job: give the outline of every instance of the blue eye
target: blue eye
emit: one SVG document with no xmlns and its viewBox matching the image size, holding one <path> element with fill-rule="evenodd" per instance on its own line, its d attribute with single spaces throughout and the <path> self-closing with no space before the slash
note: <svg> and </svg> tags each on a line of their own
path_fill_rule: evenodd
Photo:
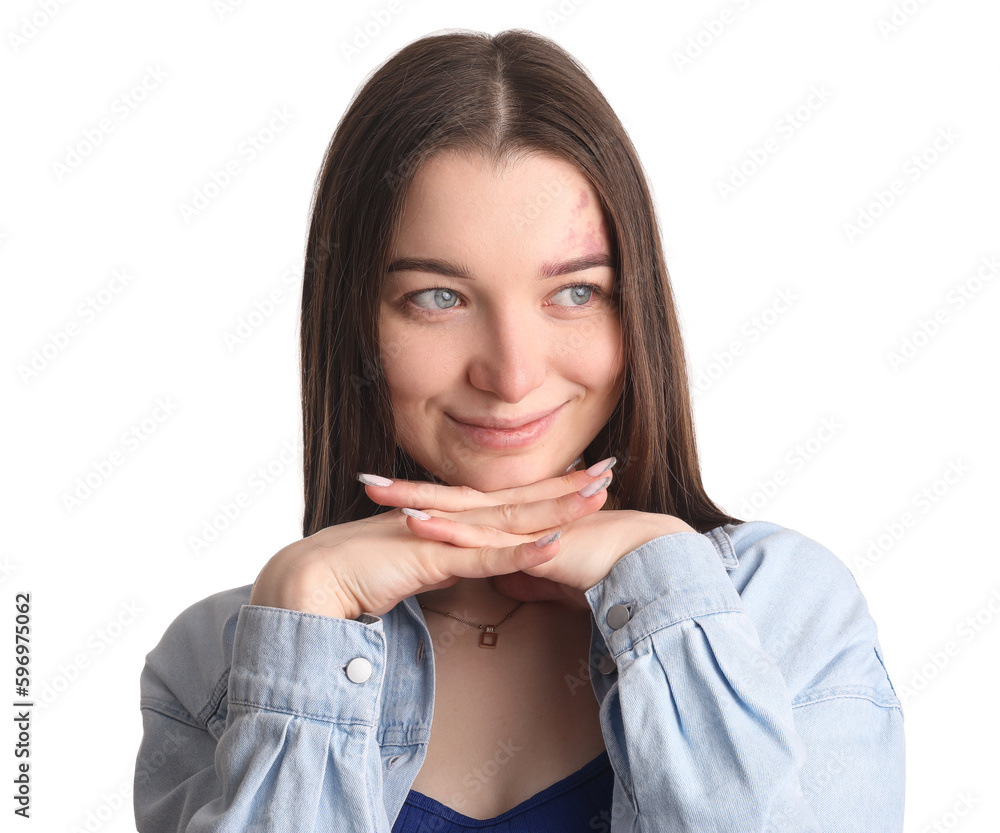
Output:
<svg viewBox="0 0 1000 833">
<path fill-rule="evenodd" d="M 436 307 L 436 309 L 448 309 L 452 307 L 457 299 L 457 294 L 451 290 L 443 288 L 437 288 L 420 291 L 407 296 L 410 300 L 429 293 L 434 293 L 434 301 L 436 302 L 441 299 L 449 305 L 442 307 Z M 418 304 L 415 304 L 421 309 L 429 309 Z"/>
<path fill-rule="evenodd" d="M 442 287 L 438 287 L 416 291 L 405 296 L 402 300 L 404 306 L 414 307 L 418 313 L 431 314 L 455 308 L 458 304 L 460 297 L 458 293 L 450 289 Z M 593 306 L 605 297 L 598 285 L 584 283 L 565 286 L 555 292 L 553 297 L 569 292 L 571 302 L 567 304 L 552 304 L 556 306 L 562 306 L 578 308 L 588 308 Z M 428 296 L 432 297 L 431 306 L 426 306 L 416 300 L 422 296 Z"/>
<path fill-rule="evenodd" d="M 561 294 L 568 291 L 570 292 L 570 297 L 573 301 L 573 305 L 578 306 L 586 305 L 590 300 L 597 288 L 596 286 L 589 284 L 578 284 L 561 289 L 556 294 Z M 575 303 L 579 300 L 581 303 Z"/>
</svg>

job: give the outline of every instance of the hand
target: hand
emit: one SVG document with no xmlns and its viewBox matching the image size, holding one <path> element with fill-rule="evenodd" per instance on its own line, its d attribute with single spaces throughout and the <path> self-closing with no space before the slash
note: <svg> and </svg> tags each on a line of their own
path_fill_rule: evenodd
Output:
<svg viewBox="0 0 1000 833">
<path fill-rule="evenodd" d="M 477 543 L 466 538 L 462 546 L 414 533 L 422 524 L 437 523 L 408 517 L 398 509 L 368 518 L 327 527 L 280 550 L 265 565 L 253 587 L 249 603 L 343 618 L 356 618 L 363 612 L 381 615 L 410 595 L 453 586 L 461 577 L 490 577 L 530 569 L 550 560 L 558 551 L 558 541 L 543 549 L 533 544 L 548 529 L 598 511 L 608 498 L 605 490 L 587 499 L 577 495 L 580 488 L 598 478 L 577 471 L 526 486 L 486 493 L 469 488 L 398 480 L 388 487 L 365 486 L 368 494 L 380 503 L 404 507 L 417 505 L 464 520 L 449 521 L 476 533 Z M 511 507 L 531 506 L 532 523 L 544 531 L 532 536 L 501 531 L 513 518 Z"/>
<path fill-rule="evenodd" d="M 556 549 L 554 557 L 516 571 L 495 575 L 493 584 L 498 591 L 514 599 L 525 601 L 555 600 L 583 609 L 590 608 L 583 592 L 603 580 L 621 557 L 654 538 L 678 532 L 696 532 L 691 526 L 674 516 L 630 510 L 593 511 L 580 514 L 559 514 L 559 508 L 576 508 L 576 503 L 553 501 L 551 497 L 569 487 L 566 476 L 539 481 L 524 487 L 470 495 L 471 500 L 481 503 L 481 508 L 455 512 L 443 511 L 455 507 L 453 487 L 421 483 L 419 487 L 423 510 L 432 516 L 430 520 L 413 520 L 408 525 L 417 537 L 474 548 L 492 541 L 505 542 L 510 535 L 526 535 L 531 541 L 559 528 L 562 536 L 547 549 Z M 421 503 L 405 490 L 393 492 L 391 487 L 370 487 L 367 494 L 378 503 L 411 507 Z M 597 501 L 598 495 L 588 499 L 576 497 L 580 501 Z M 605 477 L 606 473 L 587 482 Z"/>
<path fill-rule="evenodd" d="M 565 533 L 557 540 L 560 548 L 555 557 L 538 566 L 495 577 L 494 584 L 497 590 L 511 598 L 526 601 L 559 600 L 581 609 L 591 608 L 583 592 L 603 580 L 620 558 L 655 538 L 678 532 L 697 532 L 692 527 L 674 516 L 630 510 L 606 510 L 579 519 L 563 527 Z"/>
</svg>

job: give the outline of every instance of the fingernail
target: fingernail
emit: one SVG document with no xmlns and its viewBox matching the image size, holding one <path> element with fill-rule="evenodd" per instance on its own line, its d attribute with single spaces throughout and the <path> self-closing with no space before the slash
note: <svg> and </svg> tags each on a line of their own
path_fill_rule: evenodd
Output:
<svg viewBox="0 0 1000 833">
<path fill-rule="evenodd" d="M 597 476 L 607 471 L 615 465 L 617 461 L 617 457 L 610 457 L 593 465 L 587 469 L 587 474 L 590 476 Z"/>
<path fill-rule="evenodd" d="M 606 477 L 599 481 L 593 481 L 582 488 L 579 492 L 580 497 L 588 498 L 602 491 L 607 487 L 611 480 L 611 477 Z"/>
<path fill-rule="evenodd" d="M 432 516 L 419 510 L 408 508 L 401 508 L 403 513 L 417 519 L 422 520 L 429 520 Z"/>
<path fill-rule="evenodd" d="M 357 478 L 359 481 L 367 485 L 379 486 L 380 487 L 390 486 L 394 481 L 377 475 L 358 473 Z"/>
<path fill-rule="evenodd" d="M 567 473 L 576 467 L 582 460 L 582 455 L 575 460 L 564 470 L 564 474 Z"/>
<path fill-rule="evenodd" d="M 543 548 L 549 545 L 561 536 L 561 530 L 559 530 L 534 542 L 536 547 Z"/>
</svg>

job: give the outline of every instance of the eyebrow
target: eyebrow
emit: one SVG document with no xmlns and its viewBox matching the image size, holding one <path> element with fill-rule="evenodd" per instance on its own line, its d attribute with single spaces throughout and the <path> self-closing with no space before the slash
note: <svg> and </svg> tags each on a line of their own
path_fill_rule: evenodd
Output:
<svg viewBox="0 0 1000 833">
<path fill-rule="evenodd" d="M 458 279 L 474 280 L 471 271 L 462 264 L 443 259 L 429 258 L 400 258 L 392 262 L 387 269 L 388 273 L 404 271 L 412 271 L 432 273 Z M 583 256 L 556 263 L 545 263 L 537 276 L 538 280 L 574 273 L 597 267 L 614 267 L 611 255 L 602 252 Z"/>
</svg>

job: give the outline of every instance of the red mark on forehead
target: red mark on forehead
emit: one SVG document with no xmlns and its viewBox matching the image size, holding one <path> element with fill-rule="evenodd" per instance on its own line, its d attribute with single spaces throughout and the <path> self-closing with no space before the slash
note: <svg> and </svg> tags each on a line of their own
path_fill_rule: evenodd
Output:
<svg viewBox="0 0 1000 833">
<path fill-rule="evenodd" d="M 571 248 L 576 248 L 580 236 L 572 226 L 578 225 L 582 215 L 588 207 L 590 203 L 590 196 L 586 189 L 579 190 L 578 198 L 575 204 L 572 208 L 570 218 L 570 225 L 563 240 L 563 244 Z M 593 229 L 593 222 L 587 221 L 586 242 L 590 244 L 594 238 Z M 588 244 L 588 250 L 594 250 Z"/>
<path fill-rule="evenodd" d="M 598 223 L 588 222 L 586 231 L 583 240 L 583 248 L 585 252 L 590 252 L 603 251 L 607 249 L 609 242 L 607 227 L 604 217 L 602 216 Z"/>
<path fill-rule="evenodd" d="M 587 254 L 597 253 L 607 251 L 610 243 L 607 226 L 603 210 L 595 218 L 583 216 L 592 203 L 591 195 L 587 189 L 580 189 L 577 199 L 571 210 L 570 220 L 565 230 L 561 244 L 564 250 L 580 252 Z"/>
</svg>

